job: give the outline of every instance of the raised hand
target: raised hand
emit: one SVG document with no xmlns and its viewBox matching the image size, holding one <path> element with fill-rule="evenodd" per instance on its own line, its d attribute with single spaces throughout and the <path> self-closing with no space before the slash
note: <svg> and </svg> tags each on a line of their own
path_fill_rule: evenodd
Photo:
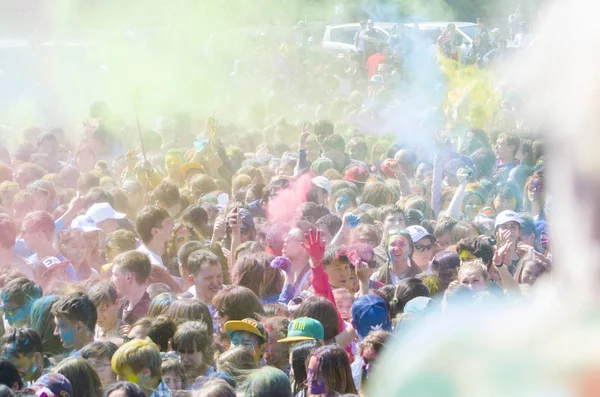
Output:
<svg viewBox="0 0 600 397">
<path fill-rule="evenodd" d="M 241 223 L 240 221 L 237 207 L 235 207 L 230 214 L 228 218 L 229 227 L 231 228 L 233 234 L 239 235 L 241 232 Z"/>
<path fill-rule="evenodd" d="M 321 239 L 321 234 L 320 230 L 317 230 L 316 235 L 313 229 L 311 229 L 308 234 L 305 234 L 305 243 L 302 243 L 302 247 L 308 252 L 310 257 L 312 261 L 311 267 L 317 267 L 320 265 L 325 252 L 326 242 Z"/>
<path fill-rule="evenodd" d="M 299 149 L 302 150 L 306 150 L 306 143 L 308 138 L 310 134 L 309 131 L 311 124 L 309 123 L 303 123 L 299 140 Z"/>
<path fill-rule="evenodd" d="M 503 263 L 505 263 L 509 252 L 512 246 L 512 242 L 510 241 L 505 241 L 501 246 L 494 251 L 493 264 L 497 266 Z"/>
</svg>

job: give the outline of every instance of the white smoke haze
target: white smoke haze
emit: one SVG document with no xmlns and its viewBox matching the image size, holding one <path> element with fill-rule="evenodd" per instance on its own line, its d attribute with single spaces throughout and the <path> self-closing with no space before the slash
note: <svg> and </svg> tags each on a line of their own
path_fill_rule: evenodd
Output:
<svg viewBox="0 0 600 397">
<path fill-rule="evenodd" d="M 597 342 L 600 325 L 598 310 L 600 271 L 600 245 L 598 227 L 600 216 L 600 158 L 598 154 L 600 122 L 600 77 L 600 57 L 595 49 L 600 48 L 600 25 L 596 22 L 600 3 L 584 0 L 548 2 L 533 25 L 535 29 L 534 43 L 526 54 L 510 65 L 503 65 L 505 84 L 516 89 L 527 104 L 529 116 L 545 130 L 544 139 L 548 142 L 547 159 L 549 179 L 548 189 L 553 198 L 551 218 L 554 271 L 550 282 L 537 290 L 531 301 L 521 301 L 511 307 L 471 308 L 453 316 L 441 316 L 421 324 L 403 338 L 396 339 L 379 364 L 368 395 L 458 396 L 600 396 L 600 381 L 597 375 L 600 362 L 600 347 Z"/>
</svg>

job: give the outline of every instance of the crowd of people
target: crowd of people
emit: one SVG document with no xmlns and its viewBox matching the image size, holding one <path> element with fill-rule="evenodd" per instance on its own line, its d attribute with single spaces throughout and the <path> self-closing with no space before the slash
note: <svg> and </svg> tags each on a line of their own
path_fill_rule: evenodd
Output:
<svg viewBox="0 0 600 397">
<path fill-rule="evenodd" d="M 547 219 L 552 207 L 546 194 L 544 145 L 524 119 L 514 92 L 504 89 L 499 105 L 484 116 L 473 114 L 488 104 L 473 96 L 468 114 L 438 100 L 440 86 L 426 87 L 430 67 L 414 68 L 426 56 L 399 34 L 386 45 L 372 46 L 363 30 L 356 36 L 357 54 L 329 59 L 309 41 L 284 42 L 247 73 L 275 75 L 267 101 L 253 108 L 253 125 L 220 122 L 215 115 L 199 122 L 194 115 L 178 113 L 161 117 L 154 129 L 137 132 L 104 102 L 93 103 L 84 131 L 74 139 L 60 127 L 23 129 L 22 144 L 15 150 L 0 149 L 0 295 L 3 320 L 0 332 L 0 396 L 120 397 L 213 396 L 306 396 L 369 395 L 369 381 L 376 375 L 378 359 L 390 343 L 428 316 L 449 316 L 462 307 L 526 303 L 537 284 L 551 280 L 552 258 Z M 494 51 L 482 18 L 474 50 L 479 58 Z M 395 119 L 397 113 L 421 112 L 409 124 Z M 237 89 L 248 89 L 253 83 L 233 74 Z M 445 47 L 454 28 L 450 25 L 437 42 Z M 407 94 L 418 91 L 433 93 L 411 101 Z M 449 76 L 439 71 L 438 76 L 450 89 Z M 389 134 L 398 125 L 412 130 Z M 426 61 L 440 68 L 441 57 Z M 456 62 L 454 73 L 464 67 Z"/>
</svg>

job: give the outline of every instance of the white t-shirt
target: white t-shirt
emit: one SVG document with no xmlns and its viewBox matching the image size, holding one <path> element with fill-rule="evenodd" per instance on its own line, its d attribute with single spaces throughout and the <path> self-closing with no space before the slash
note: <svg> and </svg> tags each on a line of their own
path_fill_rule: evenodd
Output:
<svg viewBox="0 0 600 397">
<path fill-rule="evenodd" d="M 143 253 L 149 256 L 151 264 L 153 265 L 157 265 L 166 270 L 167 270 L 166 266 L 164 266 L 161 256 L 151 251 L 143 244 L 138 247 L 136 251 Z"/>
</svg>

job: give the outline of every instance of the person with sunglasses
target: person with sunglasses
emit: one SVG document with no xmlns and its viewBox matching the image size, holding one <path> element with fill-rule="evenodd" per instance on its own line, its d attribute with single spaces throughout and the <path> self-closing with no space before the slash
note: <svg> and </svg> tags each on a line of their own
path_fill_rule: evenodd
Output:
<svg viewBox="0 0 600 397">
<path fill-rule="evenodd" d="M 18 277 L 8 282 L 2 289 L 0 296 L 2 303 L 1 309 L 8 324 L 14 327 L 28 326 L 29 322 L 31 308 L 34 302 L 42 297 L 42 288 L 37 284 L 24 277 Z"/>
<path fill-rule="evenodd" d="M 435 247 L 436 238 L 423 227 L 418 225 L 408 226 L 406 230 L 410 233 L 414 249 L 412 257 L 414 261 L 423 272 L 427 272 L 429 269 L 431 261 L 436 252 Z"/>
</svg>

